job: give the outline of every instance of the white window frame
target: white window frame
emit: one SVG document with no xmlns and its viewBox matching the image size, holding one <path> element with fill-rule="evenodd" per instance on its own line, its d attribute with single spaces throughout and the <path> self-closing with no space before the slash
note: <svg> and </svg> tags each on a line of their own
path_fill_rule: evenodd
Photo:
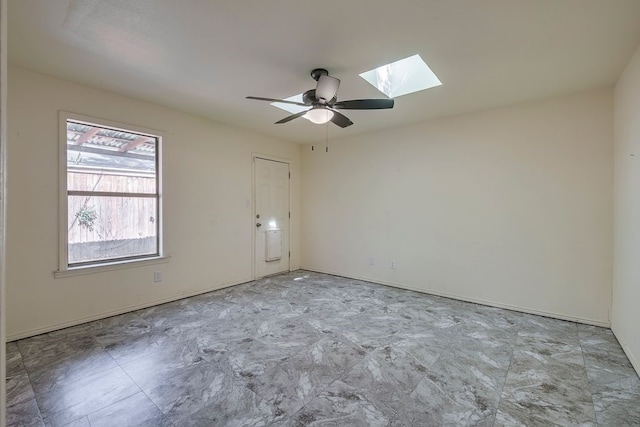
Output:
<svg viewBox="0 0 640 427">
<path fill-rule="evenodd" d="M 141 266 L 168 262 L 168 258 L 164 253 L 164 246 L 163 242 L 164 228 L 163 194 L 162 189 L 163 173 L 162 150 L 163 132 L 138 126 L 98 118 L 64 111 L 59 111 L 59 218 L 59 269 L 53 273 L 56 278 Z M 107 260 L 71 266 L 68 262 L 68 214 L 67 161 L 67 124 L 68 120 L 129 132 L 137 133 L 150 136 L 157 140 L 156 153 L 156 171 L 158 215 L 157 224 L 158 254 L 122 259 Z"/>
</svg>

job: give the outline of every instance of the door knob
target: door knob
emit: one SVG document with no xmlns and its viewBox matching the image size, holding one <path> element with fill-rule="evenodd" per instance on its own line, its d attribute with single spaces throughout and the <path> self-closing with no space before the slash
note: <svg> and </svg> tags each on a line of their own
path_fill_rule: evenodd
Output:
<svg viewBox="0 0 640 427">
<path fill-rule="evenodd" d="M 262 224 L 260 223 L 256 223 L 256 227 L 261 227 Z"/>
</svg>

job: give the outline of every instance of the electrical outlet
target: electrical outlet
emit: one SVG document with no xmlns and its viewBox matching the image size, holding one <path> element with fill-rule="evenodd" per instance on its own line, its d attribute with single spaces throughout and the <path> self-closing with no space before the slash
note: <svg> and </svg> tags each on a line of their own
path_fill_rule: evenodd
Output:
<svg viewBox="0 0 640 427">
<path fill-rule="evenodd" d="M 397 265 L 396 261 L 394 260 L 392 260 L 390 264 L 390 268 L 392 269 L 396 269 Z"/>
<path fill-rule="evenodd" d="M 370 256 L 369 259 L 369 265 L 375 265 L 375 258 L 372 256 Z"/>
<path fill-rule="evenodd" d="M 157 271 L 155 272 L 154 273 L 154 282 L 161 282 L 162 280 L 162 272 L 158 271 Z"/>
</svg>

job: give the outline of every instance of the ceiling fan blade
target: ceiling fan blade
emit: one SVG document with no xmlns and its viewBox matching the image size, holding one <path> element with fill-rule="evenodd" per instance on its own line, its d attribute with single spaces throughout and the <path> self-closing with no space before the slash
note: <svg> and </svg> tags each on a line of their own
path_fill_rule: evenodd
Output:
<svg viewBox="0 0 640 427">
<path fill-rule="evenodd" d="M 290 104 L 301 106 L 307 106 L 306 104 L 298 102 L 285 100 L 269 98 L 259 97 L 247 96 L 246 99 L 257 100 L 264 101 L 281 103 Z"/>
<path fill-rule="evenodd" d="M 331 120 L 332 122 L 342 128 L 345 128 L 351 125 L 353 125 L 353 122 L 348 118 L 344 115 L 336 110 L 330 109 L 334 114 Z"/>
<path fill-rule="evenodd" d="M 362 110 L 382 109 L 386 109 L 393 108 L 394 104 L 394 99 L 363 99 L 361 100 L 351 100 L 336 102 L 333 106 L 333 108 L 343 109 Z"/>
<path fill-rule="evenodd" d="M 306 110 L 286 117 L 274 123 L 276 124 L 280 124 L 285 123 L 300 117 L 307 113 L 308 110 Z"/>
<path fill-rule="evenodd" d="M 325 103 L 330 101 L 337 93 L 338 89 L 340 85 L 340 80 L 334 77 L 326 75 L 321 75 L 318 80 L 315 92 L 317 100 L 324 99 Z"/>
</svg>

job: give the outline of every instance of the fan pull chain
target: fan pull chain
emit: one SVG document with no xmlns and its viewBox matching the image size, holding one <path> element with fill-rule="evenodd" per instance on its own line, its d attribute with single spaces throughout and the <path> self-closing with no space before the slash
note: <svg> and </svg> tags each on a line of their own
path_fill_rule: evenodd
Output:
<svg viewBox="0 0 640 427">
<path fill-rule="evenodd" d="M 326 131 L 325 134 L 325 150 L 328 154 L 328 134 L 329 126 L 327 121 L 327 124 L 325 126 Z"/>
</svg>

